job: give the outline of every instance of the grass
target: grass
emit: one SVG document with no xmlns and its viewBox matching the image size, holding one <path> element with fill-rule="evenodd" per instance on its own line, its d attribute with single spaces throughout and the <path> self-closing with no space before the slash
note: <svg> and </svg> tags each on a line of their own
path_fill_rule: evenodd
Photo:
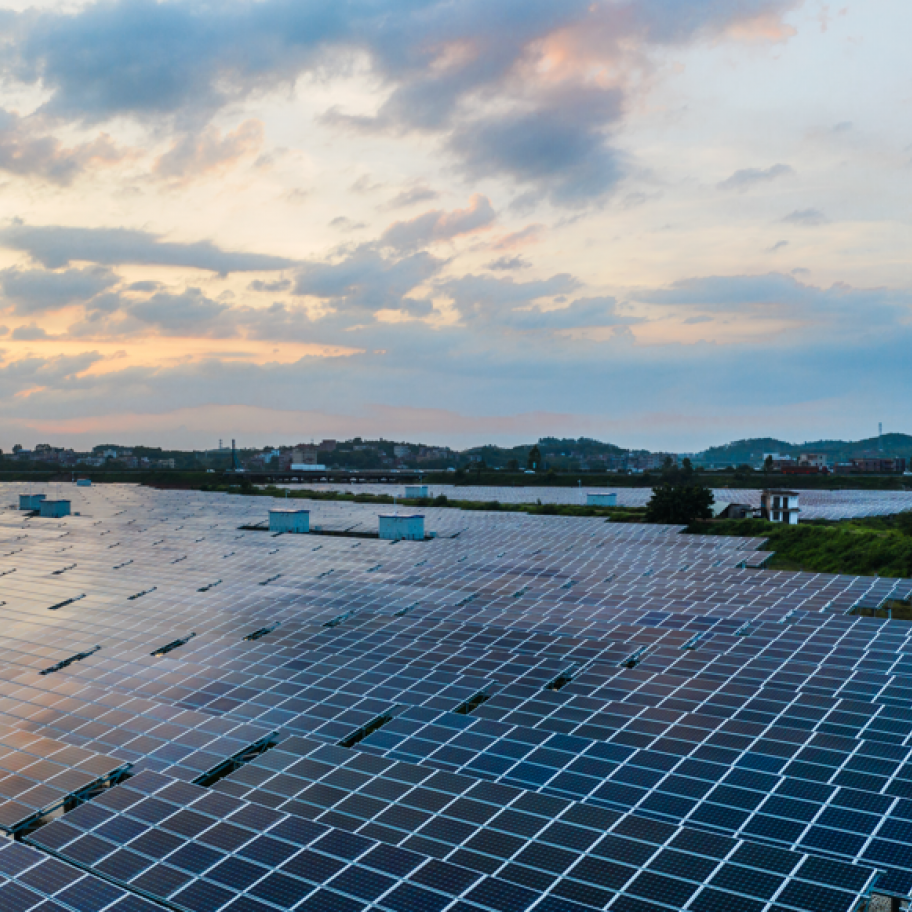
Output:
<svg viewBox="0 0 912 912">
<path fill-rule="evenodd" d="M 912 536 L 902 529 L 903 521 L 897 515 L 836 522 L 810 522 L 787 526 L 756 519 L 715 522 L 698 522 L 691 525 L 686 532 L 697 534 L 761 537 L 768 539 L 765 549 L 775 551 L 775 555 L 768 565 L 769 569 L 791 570 L 899 578 L 912 578 Z"/>
</svg>

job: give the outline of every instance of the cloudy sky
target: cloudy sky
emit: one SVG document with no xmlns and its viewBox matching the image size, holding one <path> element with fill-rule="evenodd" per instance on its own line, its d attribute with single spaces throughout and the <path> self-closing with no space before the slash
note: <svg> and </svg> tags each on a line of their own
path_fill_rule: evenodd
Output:
<svg viewBox="0 0 912 912">
<path fill-rule="evenodd" d="M 77 2 L 0 0 L 0 446 L 114 442 L 206 447 L 232 437 L 249 446 L 361 434 L 463 445 L 585 434 L 629 446 L 691 450 L 745 436 L 862 438 L 884 430 L 912 432 L 912 77 L 912 5 L 903 0 L 219 0 Z"/>
</svg>

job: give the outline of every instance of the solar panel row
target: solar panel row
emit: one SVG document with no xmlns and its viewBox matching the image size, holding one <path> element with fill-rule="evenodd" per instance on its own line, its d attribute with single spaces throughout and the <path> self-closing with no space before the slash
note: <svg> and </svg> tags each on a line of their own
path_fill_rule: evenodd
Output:
<svg viewBox="0 0 912 912">
<path fill-rule="evenodd" d="M 274 535 L 261 528 L 269 499 L 108 486 L 73 490 L 75 516 L 56 521 L 0 512 L 0 799 L 0 823 L 20 840 L 11 846 L 22 860 L 0 889 L 32 891 L 14 909 L 114 909 L 129 901 L 186 910 L 232 909 L 537 910 L 851 910 L 873 889 L 900 895 L 912 890 L 912 865 L 905 849 L 912 834 L 910 664 L 906 625 L 850 616 L 849 609 L 910 596 L 911 581 L 761 571 L 758 539 L 680 537 L 678 529 L 569 518 L 427 509 L 433 542 L 397 544 L 342 535 Z M 311 503 L 320 530 L 365 533 L 376 526 L 376 507 L 350 503 Z M 74 899 L 49 881 L 44 892 L 26 880 L 44 864 L 60 865 L 99 899 Z"/>
</svg>

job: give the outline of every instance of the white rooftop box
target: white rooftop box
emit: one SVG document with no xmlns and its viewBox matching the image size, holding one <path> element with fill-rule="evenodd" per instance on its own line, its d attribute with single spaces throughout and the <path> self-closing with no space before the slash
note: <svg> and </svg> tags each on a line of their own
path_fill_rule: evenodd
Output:
<svg viewBox="0 0 912 912">
<path fill-rule="evenodd" d="M 402 540 L 423 541 L 425 537 L 424 524 L 425 517 L 420 515 L 380 514 L 379 519 L 379 539 L 397 541 Z"/>
<path fill-rule="evenodd" d="M 309 533 L 310 529 L 309 510 L 269 510 L 269 528 L 271 532 L 279 532 L 297 534 Z"/>
<path fill-rule="evenodd" d="M 405 498 L 412 499 L 426 498 L 429 496 L 427 485 L 405 485 Z"/>
<path fill-rule="evenodd" d="M 617 493 L 591 492 L 587 494 L 587 506 L 617 506 Z"/>
<path fill-rule="evenodd" d="M 92 485 L 91 480 L 86 478 L 81 478 L 76 480 L 76 485 L 80 487 L 88 487 Z"/>
<path fill-rule="evenodd" d="M 46 498 L 46 494 L 19 494 L 19 510 L 35 510 L 39 509 L 41 504 Z"/>
</svg>

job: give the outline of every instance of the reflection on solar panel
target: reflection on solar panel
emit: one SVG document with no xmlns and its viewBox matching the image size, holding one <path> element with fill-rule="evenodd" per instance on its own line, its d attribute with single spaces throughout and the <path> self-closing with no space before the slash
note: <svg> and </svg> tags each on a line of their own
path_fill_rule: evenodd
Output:
<svg viewBox="0 0 912 912">
<path fill-rule="evenodd" d="M 849 613 L 912 595 L 912 581 L 763 571 L 760 539 L 680 537 L 678 528 L 614 524 L 594 519 L 426 509 L 426 524 L 438 537 L 421 543 L 300 535 L 275 538 L 257 529 L 273 500 L 100 485 L 72 490 L 74 516 L 47 520 L 11 509 L 0 512 L 0 676 L 0 829 L 13 839 L 0 848 L 0 909 L 228 912 L 385 910 L 389 912 L 547 912 L 691 910 L 695 912 L 855 912 L 873 892 L 901 898 L 912 893 L 912 648 L 905 623 Z M 323 533 L 376 527 L 376 507 L 321 500 L 309 506 Z M 20 489 L 6 485 L 8 504 Z"/>
<path fill-rule="evenodd" d="M 912 491 L 822 490 L 801 491 L 802 518 L 836 520 L 892 514 L 912 509 Z M 432 498 L 442 495 L 455 499 L 486 502 L 497 501 L 501 503 L 586 504 L 585 492 L 573 488 L 539 487 L 518 487 L 429 485 L 427 494 Z M 383 484 L 351 484 L 299 482 L 282 486 L 294 489 L 370 494 L 402 494 L 402 487 Z M 651 487 L 625 488 L 604 489 L 617 495 L 617 507 L 644 507 L 649 500 L 652 491 Z M 760 508 L 761 489 L 714 489 L 716 503 L 728 503 L 735 497 L 739 503 L 749 504 L 755 508 Z"/>
</svg>

